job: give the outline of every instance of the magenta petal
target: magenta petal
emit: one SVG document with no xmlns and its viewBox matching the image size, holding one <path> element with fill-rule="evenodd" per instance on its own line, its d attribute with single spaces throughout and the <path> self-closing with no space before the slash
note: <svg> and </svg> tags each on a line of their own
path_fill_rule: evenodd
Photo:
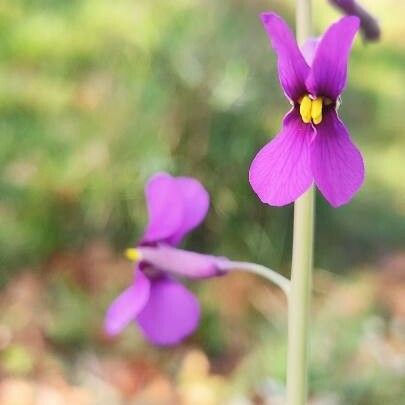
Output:
<svg viewBox="0 0 405 405">
<path fill-rule="evenodd" d="M 287 96 L 292 100 L 297 101 L 303 95 L 307 93 L 305 82 L 309 74 L 309 68 L 304 58 L 299 49 L 293 34 L 288 26 L 282 18 L 273 13 L 266 12 L 261 14 L 261 19 L 271 42 L 273 48 L 277 54 L 278 58 L 278 64 L 279 78 L 282 86 Z"/>
<path fill-rule="evenodd" d="M 121 332 L 130 322 L 134 320 L 146 304 L 149 298 L 150 290 L 150 280 L 144 275 L 142 271 L 137 270 L 134 283 L 120 294 L 111 304 L 107 311 L 105 319 L 104 328 L 107 334 L 111 335 L 115 335 Z"/>
<path fill-rule="evenodd" d="M 313 129 L 311 125 L 303 123 L 296 108 L 288 113 L 284 119 L 282 131 L 269 143 L 260 150 L 252 162 L 249 173 L 249 180 L 252 187 L 262 202 L 275 206 L 282 206 L 290 203 L 294 201 L 309 188 L 313 181 L 310 165 L 310 144 L 313 133 Z"/>
<path fill-rule="evenodd" d="M 163 278 L 152 282 L 149 301 L 137 318 L 138 325 L 144 334 L 153 344 L 160 345 L 172 345 L 178 343 L 193 332 L 196 328 L 198 324 L 200 313 L 200 308 L 196 297 L 181 284 L 168 278 Z"/>
<path fill-rule="evenodd" d="M 138 248 L 141 254 L 143 261 L 160 270 L 183 276 L 190 278 L 203 278 L 215 276 L 222 273 L 220 269 L 222 263 L 228 259 L 187 251 L 162 244 L 155 247 L 142 247 Z"/>
<path fill-rule="evenodd" d="M 195 179 L 187 177 L 177 177 L 175 180 L 182 198 L 183 208 L 183 213 L 182 220 L 175 232 L 168 241 L 171 245 L 177 245 L 185 235 L 200 224 L 204 219 L 207 213 L 209 206 L 209 197 L 208 193 L 199 181 Z"/>
<path fill-rule="evenodd" d="M 183 219 L 183 200 L 176 181 L 173 177 L 165 173 L 158 173 L 151 178 L 146 185 L 145 192 L 149 216 L 149 220 L 142 242 L 155 242 L 164 240 L 170 237 L 178 230 L 182 223 Z"/>
<path fill-rule="evenodd" d="M 152 177 L 147 184 L 145 193 L 146 197 L 149 215 L 149 222 L 141 243 L 164 242 L 174 245 L 180 242 L 184 235 L 200 224 L 205 217 L 209 207 L 209 196 L 207 192 L 200 182 L 195 179 L 187 177 L 180 177 L 176 178 L 164 173 L 159 173 Z"/>
<path fill-rule="evenodd" d="M 317 134 L 314 141 L 311 146 L 311 163 L 316 185 L 324 196 L 332 206 L 337 207 L 348 202 L 359 189 L 363 183 L 364 177 L 364 165 L 362 157 L 358 149 L 352 142 L 348 132 L 344 125 L 338 117 L 335 111 L 331 109 L 324 117 L 321 123 L 315 127 Z"/>
<path fill-rule="evenodd" d="M 313 62 L 316 52 L 318 46 L 320 42 L 320 38 L 315 38 L 311 37 L 306 40 L 301 47 L 301 51 L 305 59 L 309 66 L 311 66 Z"/>
<path fill-rule="evenodd" d="M 360 22 L 358 18 L 354 16 L 349 16 L 341 19 L 330 26 L 323 36 L 318 46 L 313 62 L 311 72 L 307 80 L 307 87 L 311 94 L 318 96 L 326 96 L 333 100 L 337 99 L 344 89 L 346 84 L 348 59 L 353 40 L 359 28 Z"/>
</svg>

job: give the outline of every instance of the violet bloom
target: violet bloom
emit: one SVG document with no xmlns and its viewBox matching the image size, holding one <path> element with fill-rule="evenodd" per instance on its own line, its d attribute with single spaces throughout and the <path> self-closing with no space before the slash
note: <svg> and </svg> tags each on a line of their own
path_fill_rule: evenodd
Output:
<svg viewBox="0 0 405 405">
<path fill-rule="evenodd" d="M 279 79 L 286 95 L 294 106 L 284 118 L 282 131 L 258 152 L 250 167 L 249 180 L 252 187 L 262 201 L 275 206 L 282 206 L 293 202 L 315 182 L 320 191 L 333 207 L 337 207 L 348 202 L 362 185 L 364 178 L 364 165 L 360 152 L 352 142 L 347 129 L 337 115 L 340 98 L 346 84 L 348 58 L 353 40 L 359 28 L 359 19 L 353 16 L 345 17 L 331 25 L 319 41 L 311 40 L 304 45 L 302 54 L 299 49 L 292 32 L 282 18 L 272 13 L 262 13 L 261 18 L 278 58 Z"/>
<path fill-rule="evenodd" d="M 163 172 L 152 177 L 147 184 L 145 192 L 149 216 L 149 222 L 137 249 L 128 249 L 127 256 L 138 263 L 135 268 L 134 283 L 116 298 L 107 311 L 105 322 L 105 330 L 110 335 L 117 335 L 134 320 L 147 339 L 156 345 L 167 345 L 176 344 L 194 331 L 198 324 L 200 312 L 199 304 L 195 296 L 172 276 L 184 276 L 190 278 L 205 278 L 221 274 L 220 264 L 227 263 L 226 259 L 196 253 L 174 248 L 186 234 L 200 224 L 205 217 L 209 206 L 209 195 L 197 180 L 185 177 L 173 177 Z"/>
</svg>

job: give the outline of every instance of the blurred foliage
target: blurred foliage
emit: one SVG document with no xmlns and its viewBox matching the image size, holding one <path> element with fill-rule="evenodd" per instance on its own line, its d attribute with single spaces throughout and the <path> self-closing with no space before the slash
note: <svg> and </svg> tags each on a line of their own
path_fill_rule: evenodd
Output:
<svg viewBox="0 0 405 405">
<path fill-rule="evenodd" d="M 288 273 L 292 224 L 292 207 L 280 209 L 263 206 L 250 189 L 246 172 L 256 151 L 278 132 L 283 115 L 289 108 L 278 83 L 274 55 L 256 15 L 262 10 L 273 9 L 293 24 L 293 1 L 271 0 L 240 1 L 188 0 L 8 0 L 0 2 L 0 196 L 0 285 L 9 281 L 1 300 L 0 345 L 1 375 L 22 377 L 55 369 L 71 374 L 107 398 L 114 394 L 94 382 L 103 372 L 127 393 L 153 380 L 171 392 L 156 369 L 157 357 L 170 376 L 179 375 L 179 395 L 190 395 L 189 387 L 202 379 L 211 396 L 224 382 L 208 372 L 205 358 L 196 357 L 202 371 L 195 379 L 183 378 L 178 366 L 184 352 L 145 351 L 143 340 L 132 329 L 114 346 L 115 360 L 95 359 L 85 351 L 95 346 L 99 357 L 105 346 L 100 330 L 103 311 L 115 293 L 131 279 L 131 267 L 116 260 L 116 253 L 135 242 L 147 221 L 142 187 L 149 176 L 159 170 L 200 178 L 209 191 L 212 201 L 209 217 L 186 243 L 188 248 L 264 263 Z M 310 379 L 314 397 L 321 396 L 327 404 L 396 404 L 403 395 L 403 372 L 387 360 L 387 341 L 396 318 L 362 293 L 368 290 L 368 280 L 351 280 L 349 271 L 403 249 L 405 230 L 405 171 L 403 163 L 405 116 L 405 86 L 404 4 L 395 0 L 381 2 L 361 1 L 381 21 L 382 41 L 365 47 L 360 38 L 356 41 L 351 60 L 348 86 L 340 112 L 365 157 L 368 177 L 362 190 L 350 204 L 335 211 L 320 196 L 317 200 L 316 267 L 347 275 L 326 286 L 332 295 L 318 301 L 313 335 L 315 352 Z M 210 356 L 214 370 L 229 377 L 230 386 L 257 392 L 260 398 L 280 392 L 285 371 L 285 304 L 263 300 L 260 287 L 243 278 L 212 280 L 198 287 L 204 308 L 202 324 L 192 342 Z M 315 31 L 319 35 L 339 14 L 324 0 L 314 0 Z M 41 281 L 18 279 L 17 270 L 41 268 Z M 28 391 L 34 388 L 12 380 L 4 393 Z M 365 302 L 363 307 L 339 316 L 341 304 Z M 78 394 L 59 382 L 72 404 Z M 128 358 L 146 357 L 153 366 L 129 362 Z M 91 247 L 101 239 L 109 248 Z M 390 303 L 398 295 L 392 282 Z M 267 307 L 277 309 L 268 315 Z M 382 270 L 374 264 L 371 271 Z"/>
<path fill-rule="evenodd" d="M 79 283 L 55 270 L 52 277 L 41 277 L 38 273 L 28 272 L 15 276 L 3 291 L 0 302 L 0 403 L 5 405 L 39 403 L 90 405 L 109 403 L 113 405 L 134 404 L 231 405 L 264 403 L 284 405 L 285 386 L 287 310 L 285 298 L 281 293 L 248 274 L 238 273 L 208 281 L 200 296 L 204 309 L 204 317 L 197 332 L 183 344 L 168 350 L 151 347 L 132 324 L 119 338 L 108 339 L 102 334 L 101 309 L 106 307 L 111 299 L 106 288 L 118 274 L 132 273 L 124 262 L 109 263 L 105 254 L 95 257 L 93 248 L 93 282 L 76 287 Z M 399 255 L 382 264 L 380 274 L 373 268 L 354 269 L 351 276 L 340 277 L 324 271 L 317 271 L 314 282 L 316 288 L 312 313 L 310 379 L 310 405 L 398 405 L 405 394 L 405 348 L 404 329 L 405 255 Z M 105 271 L 108 267 L 120 272 L 107 277 Z M 54 264 L 53 269 L 60 269 L 68 263 L 60 259 L 59 265 Z M 72 391 L 81 393 L 80 399 L 69 398 Z M 45 388 L 51 398 L 61 398 L 58 402 L 52 401 L 42 392 Z M 75 274 L 77 267 L 71 264 L 71 274 Z M 87 261 L 88 252 L 80 259 Z"/>
</svg>

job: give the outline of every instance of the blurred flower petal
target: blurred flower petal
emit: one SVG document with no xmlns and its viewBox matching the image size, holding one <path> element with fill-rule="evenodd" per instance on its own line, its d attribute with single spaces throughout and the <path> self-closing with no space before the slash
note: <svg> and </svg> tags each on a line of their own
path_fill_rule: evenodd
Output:
<svg viewBox="0 0 405 405">
<path fill-rule="evenodd" d="M 173 245 L 177 245 L 185 235 L 199 225 L 204 219 L 207 214 L 209 206 L 209 194 L 198 180 L 188 177 L 176 177 L 175 181 L 182 199 L 183 209 L 183 213 L 182 220 L 179 226 L 168 242 Z"/>
<path fill-rule="evenodd" d="M 120 294 L 112 303 L 108 309 L 106 315 L 104 327 L 107 334 L 112 335 L 118 334 L 132 321 L 133 321 L 146 304 L 149 298 L 150 290 L 150 281 L 139 268 L 136 272 L 134 283 Z"/>
<path fill-rule="evenodd" d="M 313 60 L 315 56 L 317 48 L 319 44 L 320 40 L 320 38 L 308 38 L 301 47 L 301 50 L 304 57 L 309 66 L 312 66 Z"/>
<path fill-rule="evenodd" d="M 173 177 L 165 173 L 158 173 L 151 178 L 146 185 L 145 192 L 147 205 L 149 216 L 149 222 L 142 240 L 142 243 L 162 241 L 170 237 L 178 230 L 182 223 L 183 219 L 183 205 L 182 196 L 179 191 L 176 181 Z"/>
<path fill-rule="evenodd" d="M 153 344 L 166 346 L 176 344 L 189 335 L 194 331 L 198 324 L 200 313 L 200 308 L 196 297 L 181 284 L 168 278 L 161 278 L 152 282 L 149 299 L 146 305 L 137 318 L 137 322 L 140 328 L 145 335 Z"/>
<path fill-rule="evenodd" d="M 227 261 L 227 259 L 174 248 L 163 244 L 156 247 L 140 247 L 139 250 L 142 256 L 142 260 L 162 271 L 168 272 L 179 275 L 185 276 L 189 278 L 199 278 L 212 277 L 221 274 L 220 267 L 222 262 Z"/>
<path fill-rule="evenodd" d="M 150 179 L 146 187 L 146 197 L 149 215 L 149 222 L 145 233 L 142 239 L 142 243 L 149 243 L 164 242 L 174 245 L 178 244 L 185 235 L 201 223 L 206 216 L 209 206 L 209 195 L 205 189 L 199 181 L 190 177 L 173 177 L 165 173 L 158 173 Z"/>
</svg>

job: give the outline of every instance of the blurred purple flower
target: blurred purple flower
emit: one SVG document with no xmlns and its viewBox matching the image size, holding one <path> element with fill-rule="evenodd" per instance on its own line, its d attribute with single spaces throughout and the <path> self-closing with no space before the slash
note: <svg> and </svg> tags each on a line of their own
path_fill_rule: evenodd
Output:
<svg viewBox="0 0 405 405">
<path fill-rule="evenodd" d="M 330 3 L 341 10 L 347 15 L 354 15 L 360 17 L 360 24 L 363 35 L 366 40 L 371 41 L 377 41 L 380 39 L 381 33 L 380 27 L 377 19 L 372 16 L 369 12 L 354 0 L 329 0 Z"/>
<path fill-rule="evenodd" d="M 135 321 L 147 339 L 156 345 L 171 345 L 179 342 L 194 331 L 198 324 L 200 312 L 199 304 L 195 296 L 180 283 L 172 277 L 176 275 L 191 278 L 205 278 L 221 274 L 220 265 L 227 262 L 227 259 L 187 251 L 175 248 L 185 235 L 200 224 L 206 216 L 209 206 L 209 195 L 202 185 L 194 178 L 180 177 L 175 178 L 162 172 L 153 176 L 147 184 L 145 192 L 149 216 L 149 222 L 137 249 L 128 249 L 127 256 L 133 260 L 140 262 L 136 266 L 133 284 L 118 296 L 112 303 L 107 311 L 105 322 L 105 330 L 110 335 L 118 335 L 130 322 Z"/>
<path fill-rule="evenodd" d="M 345 17 L 331 25 L 320 40 L 310 39 L 303 47 L 303 54 L 299 49 L 291 31 L 282 18 L 272 13 L 262 13 L 261 18 L 278 58 L 279 79 L 286 95 L 294 106 L 284 118 L 282 131 L 258 152 L 250 167 L 249 180 L 253 189 L 264 203 L 276 206 L 282 206 L 293 202 L 315 182 L 321 192 L 333 207 L 337 207 L 348 202 L 362 185 L 364 178 L 364 165 L 360 152 L 352 142 L 347 129 L 337 115 L 341 95 L 346 85 L 348 57 L 354 37 L 359 28 L 359 19 L 355 17 Z"/>
</svg>

